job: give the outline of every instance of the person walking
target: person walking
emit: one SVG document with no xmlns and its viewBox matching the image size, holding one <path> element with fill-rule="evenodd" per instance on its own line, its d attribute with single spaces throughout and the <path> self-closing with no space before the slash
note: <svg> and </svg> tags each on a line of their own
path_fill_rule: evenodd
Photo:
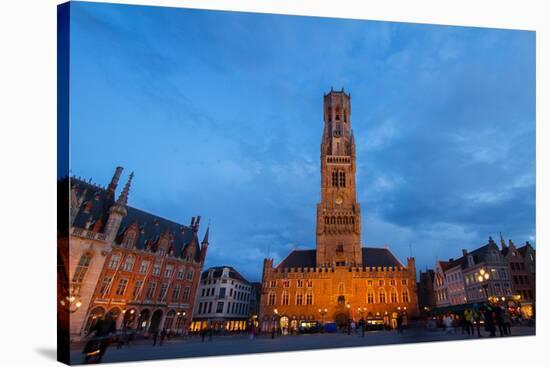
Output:
<svg viewBox="0 0 550 367">
<path fill-rule="evenodd" d="M 359 323 L 361 330 L 361 334 L 363 338 L 365 335 L 366 322 L 365 321 L 362 317 L 359 322 Z"/>
<path fill-rule="evenodd" d="M 402 316 L 400 313 L 397 317 L 397 330 L 399 334 L 401 334 L 403 330 L 402 329 L 402 323 L 403 321 Z"/>
<path fill-rule="evenodd" d="M 470 313 L 469 322 L 469 326 L 471 335 L 473 336 L 475 332 L 474 333 L 475 327 L 475 312 L 473 309 L 469 309 Z"/>
<path fill-rule="evenodd" d="M 494 312 L 490 306 L 486 306 L 485 308 L 484 315 L 486 330 L 490 333 L 490 337 L 495 337 L 495 330 L 496 332 L 495 323 L 495 316 Z"/>
<path fill-rule="evenodd" d="M 153 335 L 153 346 L 156 346 L 159 335 L 159 331 L 157 330 L 156 329 Z"/>
<path fill-rule="evenodd" d="M 495 321 L 498 327 L 499 333 L 501 337 L 504 335 L 503 324 L 502 315 L 502 311 L 503 311 L 501 307 L 496 307 L 494 311 L 495 311 Z"/>
<path fill-rule="evenodd" d="M 502 315 L 502 318 L 504 333 L 507 336 L 511 336 L 511 330 L 510 325 L 511 327 L 511 321 L 510 314 L 506 311 L 504 311 Z"/>
<path fill-rule="evenodd" d="M 473 319 L 475 323 L 476 328 L 478 337 L 482 337 L 480 330 L 481 328 L 482 315 L 481 309 L 479 309 L 475 308 L 473 312 Z"/>
<path fill-rule="evenodd" d="M 206 334 L 206 327 L 204 328 L 202 328 L 200 332 L 201 338 L 201 342 L 204 343 Z"/>
<path fill-rule="evenodd" d="M 163 329 L 160 334 L 160 339 L 159 346 L 162 346 L 164 341 L 167 336 L 167 333 L 165 329 Z"/>
</svg>

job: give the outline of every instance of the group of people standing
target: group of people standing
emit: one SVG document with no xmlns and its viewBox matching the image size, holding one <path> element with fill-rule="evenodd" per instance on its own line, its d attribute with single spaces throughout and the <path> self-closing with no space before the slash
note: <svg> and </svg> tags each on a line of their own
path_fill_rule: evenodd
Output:
<svg viewBox="0 0 550 367">
<path fill-rule="evenodd" d="M 500 336 L 511 336 L 511 317 L 509 312 L 504 308 L 497 306 L 485 305 L 478 308 L 469 308 L 464 310 L 463 313 L 455 314 L 448 312 L 443 318 L 443 326 L 447 334 L 457 333 L 458 329 L 461 328 L 463 334 L 481 336 L 481 325 L 483 324 L 485 329 L 491 337 L 495 337 L 497 328 Z"/>
</svg>

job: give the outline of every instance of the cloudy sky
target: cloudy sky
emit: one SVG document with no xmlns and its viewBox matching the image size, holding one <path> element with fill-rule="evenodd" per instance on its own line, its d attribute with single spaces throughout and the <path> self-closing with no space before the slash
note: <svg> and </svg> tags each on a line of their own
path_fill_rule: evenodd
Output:
<svg viewBox="0 0 550 367">
<path fill-rule="evenodd" d="M 107 185 L 117 164 L 136 173 L 129 204 L 186 225 L 193 215 L 202 215 L 204 224 L 211 223 L 211 243 L 206 266 L 231 264 L 251 280 L 260 280 L 262 259 L 268 255 L 279 261 L 293 248 L 315 248 L 315 207 L 320 198 L 320 142 L 323 125 L 322 96 L 333 87 L 352 93 L 351 123 L 356 136 L 358 201 L 362 204 L 363 246 L 388 246 L 403 261 L 412 253 L 420 270 L 434 265 L 434 260 L 460 256 L 462 248 L 475 249 L 500 233 L 519 244 L 535 240 L 535 32 L 303 17 L 85 3 L 71 3 L 71 172 Z"/>
</svg>

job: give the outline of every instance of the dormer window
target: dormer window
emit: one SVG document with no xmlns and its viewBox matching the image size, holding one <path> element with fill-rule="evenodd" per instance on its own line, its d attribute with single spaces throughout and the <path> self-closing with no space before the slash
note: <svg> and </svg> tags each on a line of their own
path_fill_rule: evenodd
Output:
<svg viewBox="0 0 550 367">
<path fill-rule="evenodd" d="M 160 256 L 164 256 L 166 252 L 164 248 L 162 247 L 161 246 L 158 250 L 158 255 Z"/>
<path fill-rule="evenodd" d="M 134 240 L 135 236 L 134 232 L 129 232 L 125 235 L 122 246 L 126 248 L 131 248 L 133 245 Z"/>
</svg>

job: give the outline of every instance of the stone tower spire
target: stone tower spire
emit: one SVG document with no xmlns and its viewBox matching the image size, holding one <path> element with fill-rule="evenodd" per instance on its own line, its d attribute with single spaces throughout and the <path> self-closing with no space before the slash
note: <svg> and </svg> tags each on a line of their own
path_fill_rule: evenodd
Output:
<svg viewBox="0 0 550 367">
<path fill-rule="evenodd" d="M 133 171 L 129 176 L 128 180 L 125 185 L 122 191 L 117 200 L 109 209 L 109 214 L 105 229 L 106 241 L 109 243 L 113 243 L 118 232 L 122 221 L 127 214 L 127 204 L 129 192 L 131 184 L 134 175 Z"/>
<path fill-rule="evenodd" d="M 201 260 L 201 263 L 204 263 L 208 247 L 209 243 L 209 225 L 208 225 L 205 235 L 201 243 L 201 252 L 200 256 Z"/>
<path fill-rule="evenodd" d="M 345 93 L 343 89 L 339 91 L 331 90 L 324 98 L 324 126 L 321 147 L 321 200 L 317 207 L 317 250 L 316 257 L 318 266 L 328 266 L 332 265 L 343 266 L 362 265 L 361 232 L 361 225 L 360 206 L 356 198 L 356 169 L 355 142 L 350 120 L 351 112 L 350 95 Z"/>
<path fill-rule="evenodd" d="M 118 206 L 119 205 L 126 205 L 128 200 L 129 191 L 131 186 L 131 182 L 133 178 L 134 174 L 133 171 L 129 176 L 128 180 L 125 185 L 117 201 Z"/>
</svg>

